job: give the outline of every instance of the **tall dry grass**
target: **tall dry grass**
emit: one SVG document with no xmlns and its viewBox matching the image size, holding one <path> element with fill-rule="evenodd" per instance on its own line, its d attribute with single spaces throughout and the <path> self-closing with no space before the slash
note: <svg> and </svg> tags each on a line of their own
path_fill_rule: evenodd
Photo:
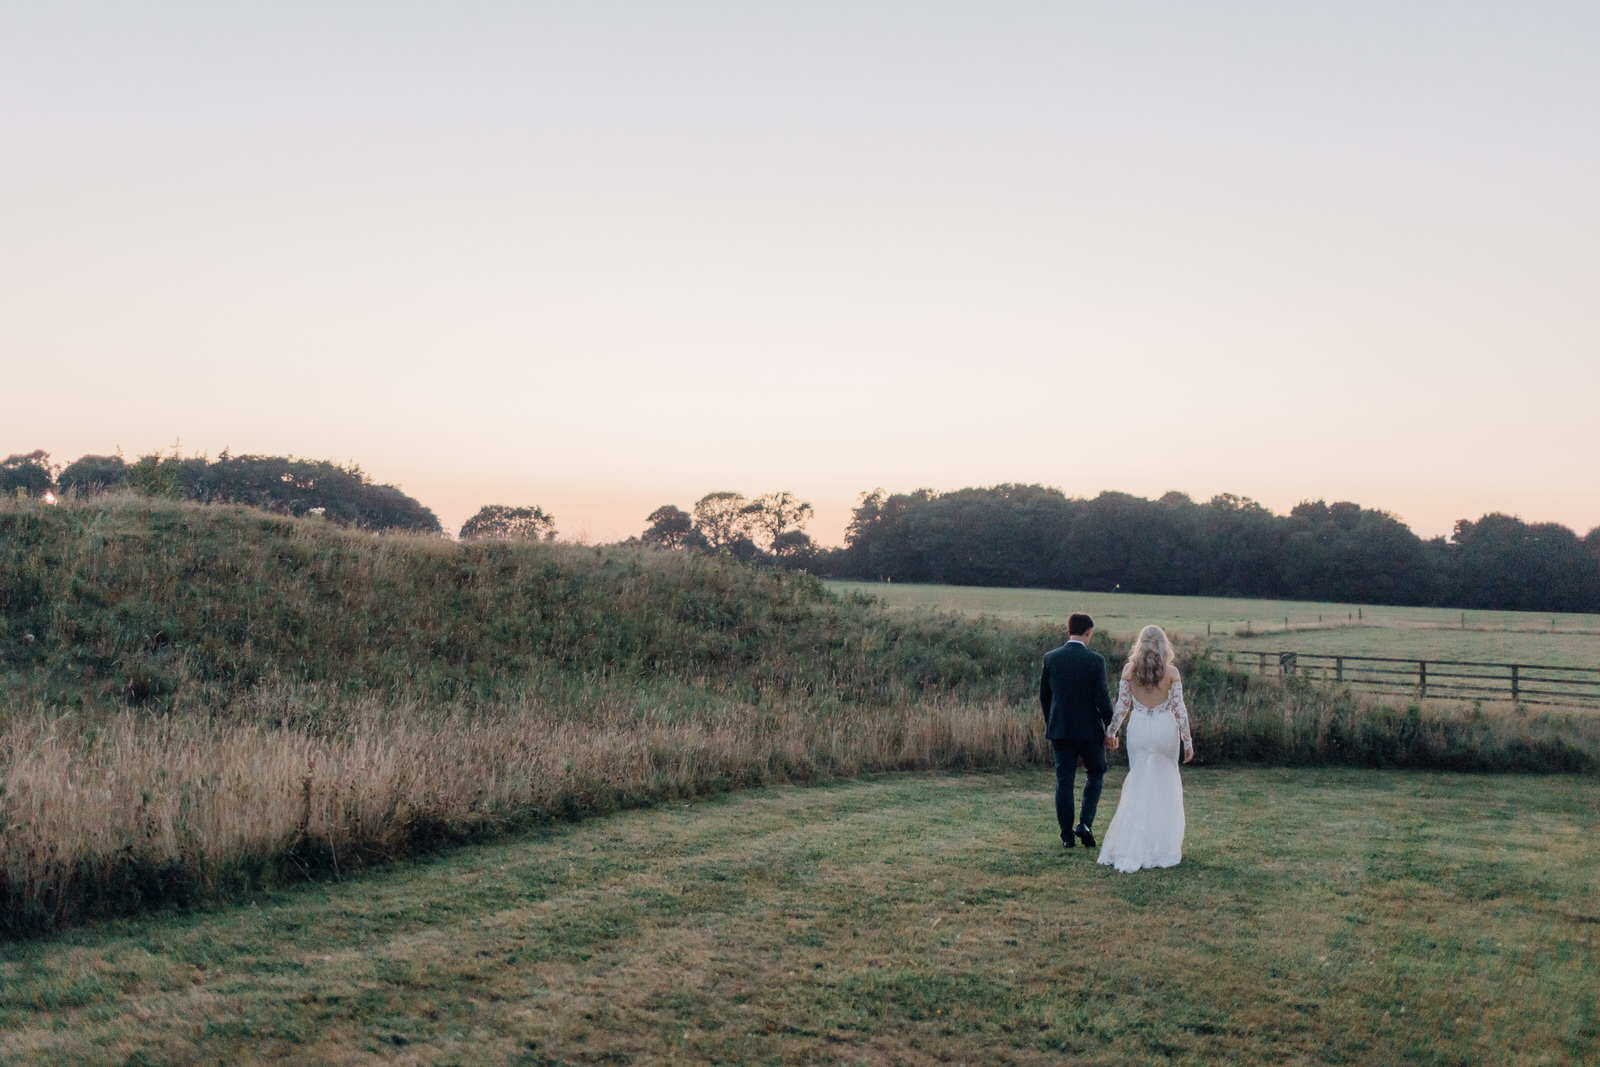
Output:
<svg viewBox="0 0 1600 1067">
<path fill-rule="evenodd" d="M 330 733 L 282 725 L 122 712 L 97 723 L 59 710 L 14 717 L 0 734 L 4 787 L 0 808 L 0 929 L 12 936 L 47 931 L 87 919 L 218 899 L 266 884 L 342 873 L 381 861 L 515 827 L 775 781 L 791 782 L 895 770 L 1007 768 L 1039 764 L 1049 751 L 1033 721 L 1006 704 L 928 701 L 891 708 L 841 708 L 821 716 L 807 703 L 738 704 L 703 713 L 662 716 L 624 696 L 608 698 L 579 717 L 536 703 L 484 710 L 365 699 L 340 709 L 341 729 Z M 295 695 L 266 693 L 265 700 L 294 709 Z"/>
<path fill-rule="evenodd" d="M 215 716 L 155 715 L 129 708 L 103 718 L 45 708 L 9 717 L 0 741 L 0 933 L 24 937 L 95 918 L 224 899 L 262 886 L 348 873 L 377 863 L 554 819 L 572 819 L 670 799 L 776 782 L 802 782 L 885 771 L 1043 768 L 1051 761 L 1036 707 L 997 697 L 987 700 L 926 698 L 894 705 L 820 705 L 804 699 L 726 703 L 686 712 L 638 690 L 613 692 L 580 709 L 535 700 L 489 708 L 370 695 L 347 702 L 313 686 L 283 685 L 254 692 L 257 711 Z M 1242 691 L 1204 682 L 1205 668 L 1194 666 L 1193 727 L 1202 763 L 1346 764 L 1467 770 L 1594 770 L 1600 762 L 1600 716 L 1539 717 L 1412 705 L 1401 710 L 1317 691 L 1258 684 Z"/>
</svg>

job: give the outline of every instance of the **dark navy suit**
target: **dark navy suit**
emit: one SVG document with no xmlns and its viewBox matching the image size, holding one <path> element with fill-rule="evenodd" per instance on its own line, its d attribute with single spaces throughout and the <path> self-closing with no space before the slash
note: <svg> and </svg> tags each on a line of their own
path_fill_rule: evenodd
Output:
<svg viewBox="0 0 1600 1067">
<path fill-rule="evenodd" d="M 1111 722 L 1113 711 L 1107 684 L 1105 659 L 1075 639 L 1045 654 L 1040 683 L 1040 704 L 1047 724 L 1046 735 L 1052 745 L 1056 771 L 1056 812 L 1063 842 L 1072 842 L 1075 774 L 1079 756 L 1084 762 L 1086 777 L 1080 823 L 1092 828 L 1107 766 L 1104 744 L 1105 728 Z"/>
</svg>

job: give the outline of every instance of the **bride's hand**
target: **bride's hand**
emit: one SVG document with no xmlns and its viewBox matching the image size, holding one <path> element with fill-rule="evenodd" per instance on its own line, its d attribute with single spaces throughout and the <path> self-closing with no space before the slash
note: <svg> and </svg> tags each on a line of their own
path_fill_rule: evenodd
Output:
<svg viewBox="0 0 1600 1067">
<path fill-rule="evenodd" d="M 1194 757 L 1194 751 L 1190 750 L 1185 756 L 1183 762 L 1187 764 L 1191 762 Z"/>
</svg>

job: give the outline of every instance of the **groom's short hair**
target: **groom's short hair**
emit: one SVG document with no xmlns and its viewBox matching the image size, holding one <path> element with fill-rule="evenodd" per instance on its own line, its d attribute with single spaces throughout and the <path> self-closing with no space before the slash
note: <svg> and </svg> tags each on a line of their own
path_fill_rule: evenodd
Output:
<svg viewBox="0 0 1600 1067">
<path fill-rule="evenodd" d="M 1071 613 L 1068 620 L 1068 630 L 1069 636 L 1081 636 L 1089 632 L 1094 626 L 1093 619 L 1087 613 Z"/>
</svg>

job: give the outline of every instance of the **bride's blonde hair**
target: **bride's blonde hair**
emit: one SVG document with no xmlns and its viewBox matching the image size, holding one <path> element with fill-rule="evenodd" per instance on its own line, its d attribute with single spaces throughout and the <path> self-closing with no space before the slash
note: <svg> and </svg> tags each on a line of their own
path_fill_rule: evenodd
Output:
<svg viewBox="0 0 1600 1067">
<path fill-rule="evenodd" d="M 1157 688 L 1167 668 L 1175 660 L 1175 650 L 1163 629 L 1155 625 L 1148 625 L 1141 630 L 1130 651 L 1128 661 L 1131 667 L 1131 677 L 1134 682 L 1147 688 Z"/>
</svg>

